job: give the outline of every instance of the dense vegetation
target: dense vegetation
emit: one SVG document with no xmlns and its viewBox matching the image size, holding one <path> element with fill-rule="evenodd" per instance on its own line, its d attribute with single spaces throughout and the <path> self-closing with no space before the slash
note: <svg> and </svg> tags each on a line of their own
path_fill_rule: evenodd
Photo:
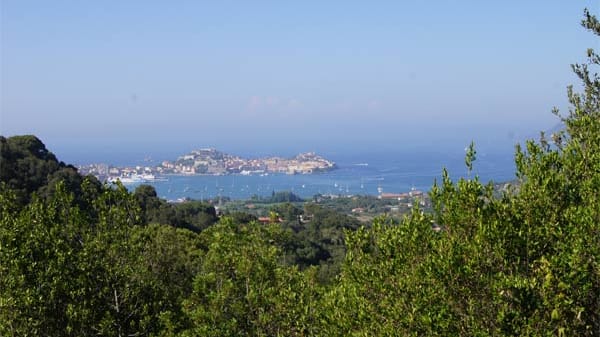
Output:
<svg viewBox="0 0 600 337">
<path fill-rule="evenodd" d="M 531 141 L 516 150 L 518 187 L 496 196 L 492 184 L 484 185 L 476 178 L 451 181 L 446 173 L 430 192 L 432 212 L 422 212 L 417 206 L 398 224 L 379 217 L 368 229 L 317 205 L 303 212 L 314 215 L 311 220 L 279 223 L 276 214 L 270 224 L 260 224 L 252 217 L 237 213 L 217 219 L 213 207 L 199 202 L 172 206 L 157 198 L 152 188 L 143 187 L 130 194 L 123 186 L 104 186 L 91 177 L 80 177 L 72 167 L 59 162 L 34 136 L 0 138 L 0 336 L 236 336 L 240 335 L 323 336 L 371 335 L 430 336 L 463 335 L 600 336 L 600 80 L 594 71 L 600 63 L 600 57 L 589 49 L 587 63 L 572 67 L 583 83 L 584 92 L 567 91 L 572 108 L 562 119 L 566 130 L 553 135 L 551 142 L 543 135 L 538 142 Z M 600 36 L 600 23 L 586 11 L 583 26 Z M 322 276 L 327 265 L 343 259 L 338 277 Z M 300 213 L 292 203 L 284 203 L 277 212 L 292 217 Z M 476 154 L 472 146 L 465 159 L 470 169 Z"/>
</svg>

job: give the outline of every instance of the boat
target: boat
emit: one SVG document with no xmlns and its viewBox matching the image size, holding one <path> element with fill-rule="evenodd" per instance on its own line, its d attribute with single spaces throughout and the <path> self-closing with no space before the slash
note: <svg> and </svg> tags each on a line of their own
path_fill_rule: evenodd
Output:
<svg viewBox="0 0 600 337">
<path fill-rule="evenodd" d="M 166 178 L 158 178 L 152 174 L 133 174 L 129 175 L 115 177 L 110 177 L 106 180 L 110 183 L 114 183 L 118 181 L 125 185 L 132 184 L 148 182 L 161 181 L 166 181 Z"/>
<path fill-rule="evenodd" d="M 144 174 L 140 177 L 145 181 L 153 181 L 157 178 L 152 174 Z"/>
<path fill-rule="evenodd" d="M 110 177 L 106 180 L 110 183 L 115 183 L 118 181 L 125 185 L 137 183 L 140 183 L 144 181 L 142 177 L 138 175 L 133 175 L 129 176 L 111 177 Z"/>
</svg>

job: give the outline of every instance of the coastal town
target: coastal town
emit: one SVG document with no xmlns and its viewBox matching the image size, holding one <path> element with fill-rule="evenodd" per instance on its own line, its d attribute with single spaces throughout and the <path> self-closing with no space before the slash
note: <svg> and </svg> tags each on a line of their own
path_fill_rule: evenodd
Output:
<svg viewBox="0 0 600 337">
<path fill-rule="evenodd" d="M 167 175 L 221 175 L 238 174 L 242 175 L 297 174 L 310 174 L 329 171 L 336 168 L 336 164 L 312 152 L 302 153 L 292 158 L 272 157 L 249 159 L 225 153 L 212 148 L 195 150 L 178 158 L 174 161 L 163 161 L 159 165 L 149 166 L 142 165 L 123 167 L 117 167 L 106 164 L 94 164 L 77 166 L 81 174 L 91 174 L 97 177 L 102 181 L 114 181 L 119 180 L 123 183 L 148 182 L 158 180 Z"/>
</svg>

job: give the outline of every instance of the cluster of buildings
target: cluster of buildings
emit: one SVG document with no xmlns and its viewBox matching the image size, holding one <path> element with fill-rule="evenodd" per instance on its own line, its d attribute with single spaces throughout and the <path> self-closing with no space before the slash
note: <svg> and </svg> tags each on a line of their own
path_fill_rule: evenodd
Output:
<svg viewBox="0 0 600 337">
<path fill-rule="evenodd" d="M 96 176 L 101 181 L 110 181 L 108 182 L 120 180 L 123 184 L 141 182 L 148 182 L 158 180 L 155 175 L 156 171 L 155 168 L 147 166 L 121 167 L 114 167 L 102 163 L 100 164 L 93 164 L 81 166 L 78 167 L 79 172 L 84 175 L 88 175 L 88 174 Z"/>
<path fill-rule="evenodd" d="M 176 161 L 163 161 L 159 166 L 114 167 L 104 164 L 94 164 L 77 167 L 82 174 L 93 174 L 102 181 L 110 181 L 119 179 L 122 183 L 155 181 L 157 176 L 168 175 L 194 175 L 198 174 L 213 175 L 240 174 L 244 175 L 257 174 L 266 175 L 270 173 L 301 174 L 308 174 L 336 169 L 335 163 L 317 155 L 313 152 L 303 153 L 291 158 L 272 157 L 252 159 L 248 159 L 224 153 L 211 148 L 192 151 L 188 154 L 181 156 Z"/>
<path fill-rule="evenodd" d="M 428 198 L 427 194 L 422 191 L 412 188 L 409 192 L 399 193 L 383 193 L 383 192 L 378 195 L 378 199 L 383 200 L 398 200 L 398 206 L 394 206 L 390 208 L 390 211 L 395 212 L 399 211 L 401 207 L 405 207 L 409 209 L 413 207 L 413 203 L 417 202 L 421 206 L 426 206 L 427 204 Z"/>
<path fill-rule="evenodd" d="M 282 173 L 291 174 L 309 174 L 317 172 L 327 171 L 335 168 L 335 163 L 315 154 L 314 152 L 300 154 L 293 158 L 269 157 L 265 158 L 249 159 L 239 157 L 220 152 L 214 149 L 199 149 L 180 157 L 175 162 L 163 161 L 157 169 L 158 172 L 164 174 L 206 174 L 210 175 L 241 174 L 245 175 L 254 174 Z"/>
<path fill-rule="evenodd" d="M 404 199 L 406 199 L 414 197 L 420 197 L 424 195 L 424 192 L 419 190 L 413 189 L 411 191 L 403 193 L 380 193 L 378 196 L 379 199 L 396 199 L 400 201 Z"/>
</svg>

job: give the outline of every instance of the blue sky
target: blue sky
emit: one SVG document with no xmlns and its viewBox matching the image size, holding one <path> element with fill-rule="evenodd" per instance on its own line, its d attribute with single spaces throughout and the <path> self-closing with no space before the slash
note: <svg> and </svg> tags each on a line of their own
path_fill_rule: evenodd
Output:
<svg viewBox="0 0 600 337">
<path fill-rule="evenodd" d="M 0 134 L 36 134 L 59 156 L 71 161 L 84 152 L 113 153 L 180 153 L 196 147 L 211 146 L 238 153 L 270 153 L 315 150 L 320 152 L 401 149 L 462 149 L 472 138 L 483 148 L 511 151 L 513 142 L 522 137 L 531 136 L 558 123 L 550 111 L 554 105 L 566 111 L 566 85 L 578 83 L 568 64 L 584 60 L 586 48 L 598 46 L 592 35 L 579 26 L 584 6 L 598 14 L 598 2 L 589 1 L 129 1 L 53 1 L 1 0 L 0 5 Z"/>
</svg>

